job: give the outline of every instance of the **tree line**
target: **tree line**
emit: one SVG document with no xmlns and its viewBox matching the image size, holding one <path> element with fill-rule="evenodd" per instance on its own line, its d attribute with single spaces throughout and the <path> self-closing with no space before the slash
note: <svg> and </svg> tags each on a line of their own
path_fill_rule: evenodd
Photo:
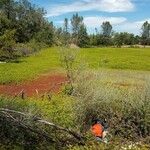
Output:
<svg viewBox="0 0 150 150">
<path fill-rule="evenodd" d="M 0 3 L 0 59 L 3 60 L 8 59 L 10 60 L 16 57 L 24 55 L 29 55 L 29 54 L 46 45 L 48 46 L 52 46 L 54 39 L 54 28 L 53 23 L 44 18 L 45 13 L 44 9 L 36 7 L 36 6 L 32 4 L 27 0 L 17 0 L 19 1 L 13 0 L 1 0 Z"/>
<path fill-rule="evenodd" d="M 119 32 L 114 32 L 111 24 L 109 21 L 103 22 L 99 29 L 95 29 L 96 34 L 88 34 L 86 25 L 84 23 L 84 18 L 77 13 L 72 16 L 71 20 L 66 19 L 65 17 L 63 27 L 57 28 L 52 24 L 54 23 L 49 21 L 45 17 L 46 11 L 42 8 L 40 8 L 31 3 L 27 0 L 1 0 L 0 3 L 0 60 L 11 60 L 20 56 L 25 56 L 37 51 L 43 47 L 57 45 L 67 45 L 72 43 L 80 47 L 103 46 L 117 46 L 119 47 L 123 45 L 136 45 L 134 44 L 150 45 L 150 23 L 146 22 L 142 25 L 141 30 L 141 34 L 140 36 L 125 32 L 117 33 Z"/>
<path fill-rule="evenodd" d="M 64 26 L 62 29 L 61 26 L 58 30 L 62 33 L 57 37 L 64 37 L 64 41 L 65 43 L 66 39 L 70 39 L 71 43 L 73 43 L 79 46 L 80 47 L 102 46 L 115 46 L 120 47 L 123 45 L 133 45 L 137 44 L 144 45 L 150 45 L 150 23 L 147 21 L 144 22 L 141 28 L 141 35 L 135 35 L 131 33 L 125 32 L 114 32 L 111 23 L 108 21 L 103 22 L 102 25 L 100 25 L 99 29 L 95 28 L 96 34 L 89 34 L 87 33 L 87 29 L 83 21 L 83 17 L 78 15 L 78 13 L 75 13 L 71 19 L 71 29 L 69 33 L 68 22 L 69 22 L 67 18 L 65 18 L 64 22 Z M 59 39 L 60 41 L 62 40 L 60 39 Z M 63 39 L 62 42 L 63 44 Z"/>
</svg>

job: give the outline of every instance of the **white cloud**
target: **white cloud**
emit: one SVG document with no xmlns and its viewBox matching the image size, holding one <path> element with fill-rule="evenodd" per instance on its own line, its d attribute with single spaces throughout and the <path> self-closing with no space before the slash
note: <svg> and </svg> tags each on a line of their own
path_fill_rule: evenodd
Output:
<svg viewBox="0 0 150 150">
<path fill-rule="evenodd" d="M 134 21 L 128 21 L 126 18 L 122 17 L 110 17 L 98 16 L 96 17 L 84 17 L 84 23 L 87 27 L 89 33 L 95 33 L 95 28 L 98 28 L 100 31 L 100 28 L 101 24 L 105 21 L 109 21 L 113 26 L 113 30 L 117 32 L 126 32 L 133 33 L 139 35 L 141 32 L 141 28 L 144 22 L 147 21 L 150 23 L 150 18 L 145 19 L 136 21 L 132 22 Z M 64 21 L 56 21 L 55 23 L 60 25 L 61 26 L 63 25 Z M 69 27 L 71 24 L 69 20 L 69 22 Z"/>
<path fill-rule="evenodd" d="M 105 17 L 99 16 L 101 17 L 85 17 L 84 20 L 84 24 L 88 27 L 100 27 L 103 22 L 108 21 L 113 25 L 117 25 L 122 23 L 126 21 L 127 19 L 123 17 Z"/>
<path fill-rule="evenodd" d="M 58 16 L 66 13 L 73 12 L 89 11 L 93 10 L 97 11 L 114 12 L 125 12 L 134 10 L 134 4 L 130 1 L 132 0 L 76 0 L 76 1 L 70 4 L 58 4 L 49 8 L 49 10 L 47 10 L 47 17 L 54 16 Z"/>
<path fill-rule="evenodd" d="M 144 22 L 146 21 L 150 22 L 150 18 L 148 18 L 143 20 L 132 22 L 126 21 L 126 22 L 117 26 L 115 26 L 115 29 L 118 33 L 118 31 L 121 32 L 128 32 L 136 34 L 140 34 L 141 32 L 141 28 Z"/>
</svg>

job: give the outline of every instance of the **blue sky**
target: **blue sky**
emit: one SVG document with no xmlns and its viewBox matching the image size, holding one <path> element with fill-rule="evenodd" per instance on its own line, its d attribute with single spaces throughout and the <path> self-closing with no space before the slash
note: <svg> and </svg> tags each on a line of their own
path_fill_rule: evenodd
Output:
<svg viewBox="0 0 150 150">
<path fill-rule="evenodd" d="M 33 3 L 39 6 L 39 7 L 43 7 L 47 12 L 46 18 L 47 17 L 51 22 L 52 20 L 57 27 L 63 26 L 63 22 L 64 18 L 66 18 L 70 19 L 74 13 L 78 12 L 79 14 L 80 15 L 84 17 L 84 22 L 88 29 L 88 32 L 91 33 L 95 32 L 95 28 L 98 28 L 100 31 L 100 27 L 103 21 L 110 21 L 113 26 L 113 30 L 115 31 L 122 32 L 128 32 L 136 34 L 140 34 L 141 30 L 141 27 L 144 21 L 146 21 L 146 20 L 150 22 L 150 0 L 29 0 Z"/>
</svg>

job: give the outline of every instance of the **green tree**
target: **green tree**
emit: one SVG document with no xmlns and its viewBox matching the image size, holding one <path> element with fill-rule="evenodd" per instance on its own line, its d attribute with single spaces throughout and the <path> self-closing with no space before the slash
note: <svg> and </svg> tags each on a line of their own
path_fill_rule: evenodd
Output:
<svg viewBox="0 0 150 150">
<path fill-rule="evenodd" d="M 106 37 L 110 37 L 112 32 L 112 24 L 111 26 L 110 22 L 106 21 L 107 22 L 103 22 L 101 26 L 102 30 L 102 35 Z"/>
<path fill-rule="evenodd" d="M 4 32 L 8 29 L 10 29 L 11 23 L 12 22 L 8 19 L 6 15 L 1 12 L 0 13 L 0 36 L 4 34 Z"/>
<path fill-rule="evenodd" d="M 52 46 L 54 41 L 54 27 L 52 21 L 51 23 L 47 22 L 45 22 L 45 24 L 41 30 L 36 34 L 35 33 L 34 39 L 38 42 L 44 43 L 48 45 L 48 46 Z"/>
<path fill-rule="evenodd" d="M 78 15 L 78 13 L 77 13 L 73 15 L 71 20 L 72 30 L 72 35 L 73 43 L 78 44 L 79 36 L 80 29 L 82 24 L 83 24 L 83 17 Z"/>
<path fill-rule="evenodd" d="M 141 43 L 144 45 L 149 45 L 150 43 L 150 23 L 149 25 L 148 21 L 144 22 L 144 24 L 142 26 L 142 32 Z"/>
<path fill-rule="evenodd" d="M 83 22 L 83 17 L 78 15 L 78 13 L 77 13 L 73 15 L 71 20 L 72 30 L 72 37 L 73 43 L 74 43 L 80 47 L 87 47 L 85 46 L 89 45 L 89 38 L 88 36 L 86 27 Z"/>
<path fill-rule="evenodd" d="M 45 23 L 47 27 L 47 24 L 45 22 L 44 15 L 45 13 L 43 9 L 39 8 L 36 7 L 29 2 L 30 1 L 24 0 L 19 0 L 17 4 L 17 12 L 16 10 L 17 15 L 16 26 L 16 30 L 17 42 L 29 42 L 35 35 L 36 34 L 41 30 L 43 30 Z"/>
<path fill-rule="evenodd" d="M 89 34 L 90 45 L 93 46 L 97 46 L 97 36 L 94 34 L 90 35 Z"/>
<path fill-rule="evenodd" d="M 68 20 L 66 17 L 64 20 L 63 33 L 63 44 L 65 45 L 69 44 L 70 40 L 69 26 Z"/>
<path fill-rule="evenodd" d="M 83 24 L 80 26 L 78 37 L 78 46 L 83 47 L 87 47 L 89 44 L 89 38 L 87 32 L 86 26 Z"/>
<path fill-rule="evenodd" d="M 55 31 L 55 40 L 54 40 L 56 45 L 57 45 L 61 46 L 63 43 L 63 31 L 62 27 L 58 27 L 60 28 L 56 28 Z"/>
<path fill-rule="evenodd" d="M 123 45 L 123 37 L 122 33 L 115 33 L 113 38 L 113 42 L 115 46 L 120 47 Z"/>
<path fill-rule="evenodd" d="M 0 37 L 0 60 L 4 61 L 5 60 L 10 60 L 16 58 L 16 54 L 15 45 L 16 44 L 15 41 L 15 30 L 6 30 L 4 34 L 1 36 Z"/>
<path fill-rule="evenodd" d="M 3 12 L 7 17 L 7 19 L 14 20 L 16 19 L 16 15 L 15 10 L 16 2 L 13 0 L 1 0 L 0 3 L 0 8 L 1 12 Z"/>
<path fill-rule="evenodd" d="M 111 22 L 105 21 L 107 22 L 103 22 L 101 26 L 102 30 L 102 33 L 100 34 L 98 33 L 97 39 L 97 43 L 98 45 L 102 45 L 106 46 L 111 45 L 112 42 L 111 41 L 112 25 L 109 23 Z"/>
<path fill-rule="evenodd" d="M 18 43 L 17 45 L 17 49 L 19 50 L 21 54 L 25 53 L 21 51 L 24 51 L 24 49 L 34 52 L 36 48 L 36 44 L 41 46 L 37 46 L 37 49 L 42 48 L 42 42 L 44 47 L 46 43 L 46 45 L 51 46 L 54 42 L 54 29 L 55 31 L 53 24 L 51 23 L 44 17 L 45 13 L 44 9 L 38 7 L 29 2 L 29 0 L 0 0 L 0 24 L 1 48 L 1 52 L 5 50 L 6 53 L 10 55 L 13 50 L 13 43 Z M 12 30 L 15 30 L 15 33 L 13 34 Z M 10 38 L 9 40 L 8 36 L 9 34 Z M 6 39 L 6 42 L 4 42 L 4 39 Z M 2 52 L 0 55 L 3 55 Z M 21 43 L 23 44 L 18 44 Z"/>
<path fill-rule="evenodd" d="M 123 45 L 132 45 L 136 44 L 136 40 L 134 36 L 135 35 L 130 33 L 124 32 L 120 32 L 122 33 L 115 33 L 113 39 L 114 46 L 115 44 L 117 47 L 121 47 Z"/>
</svg>

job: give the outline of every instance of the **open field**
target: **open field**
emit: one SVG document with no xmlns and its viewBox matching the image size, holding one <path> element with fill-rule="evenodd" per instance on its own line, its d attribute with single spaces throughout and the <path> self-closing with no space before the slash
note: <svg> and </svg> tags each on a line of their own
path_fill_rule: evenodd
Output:
<svg viewBox="0 0 150 150">
<path fill-rule="evenodd" d="M 86 49 L 82 49 L 81 52 L 81 56 L 86 59 L 84 60 L 89 63 L 90 67 L 95 68 L 103 67 L 104 68 L 121 69 L 140 70 L 149 70 L 150 72 L 150 48 L 145 48 L 147 49 L 141 48 L 90 48 Z"/>
<path fill-rule="evenodd" d="M 78 55 L 78 59 L 81 64 L 82 61 L 88 63 L 90 68 L 98 69 L 99 68 L 103 68 L 122 69 L 137 70 L 150 71 L 150 49 L 148 48 L 145 49 L 143 48 L 94 48 L 87 48 L 83 49 L 80 49 Z M 62 70 L 59 59 L 58 51 L 58 48 L 51 48 L 43 50 L 39 53 L 29 57 L 21 59 L 19 63 L 12 63 L 0 64 L 0 84 L 5 84 L 13 82 L 17 83 L 24 80 L 27 80 L 35 78 L 40 74 L 47 72 Z"/>
<path fill-rule="evenodd" d="M 44 50 L 39 53 L 29 57 L 20 59 L 20 62 L 18 63 L 10 63 L 0 64 L 0 83 L 2 84 L 14 82 L 19 82 L 23 80 L 28 80 L 36 77 L 41 73 L 49 72 L 52 71 L 57 70 L 57 68 L 59 65 L 58 56 L 55 48 L 52 48 Z"/>
</svg>

